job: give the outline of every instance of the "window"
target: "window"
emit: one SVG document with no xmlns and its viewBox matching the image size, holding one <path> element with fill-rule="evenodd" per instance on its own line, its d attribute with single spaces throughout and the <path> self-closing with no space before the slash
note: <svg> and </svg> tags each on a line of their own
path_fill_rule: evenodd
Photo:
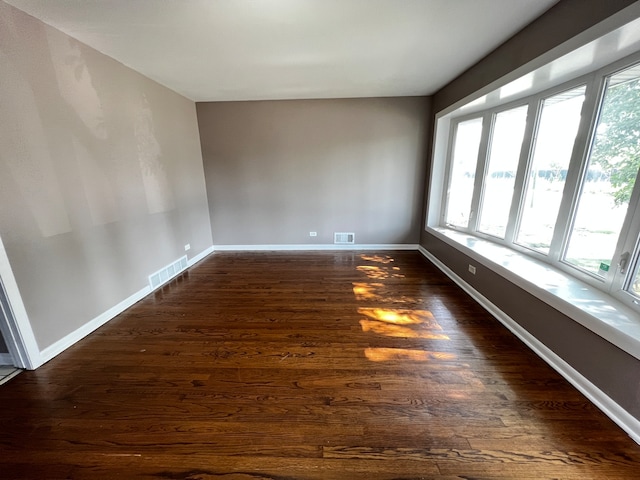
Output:
<svg viewBox="0 0 640 480">
<path fill-rule="evenodd" d="M 491 137 L 491 146 L 483 186 L 482 203 L 478 231 L 501 238 L 504 238 L 509 217 L 515 179 L 521 151 L 527 114 L 527 106 L 522 106 L 517 108 L 498 113 L 494 116 L 494 125 Z"/>
<path fill-rule="evenodd" d="M 482 130 L 482 118 L 478 118 L 458 123 L 455 133 L 451 165 L 450 185 L 447 204 L 446 224 L 466 228 L 468 225 L 477 163 Z"/>
<path fill-rule="evenodd" d="M 640 68 L 635 67 L 606 78 L 604 93 L 587 166 L 582 179 L 577 211 L 572 227 L 565 260 L 571 264 L 590 273 L 605 277 L 612 264 L 617 245 L 629 207 L 629 198 L 634 187 L 640 160 Z"/>
<path fill-rule="evenodd" d="M 518 244 L 545 254 L 549 253 L 555 225 L 559 211 L 570 161 L 579 125 L 586 87 L 580 87 L 554 95 L 543 100 L 535 138 L 533 142 L 533 151 L 524 189 L 525 193 L 516 241 Z"/>
<path fill-rule="evenodd" d="M 637 262 L 636 266 L 635 271 L 630 277 L 630 282 L 626 289 L 631 295 L 640 300 L 640 262 Z"/>
<path fill-rule="evenodd" d="M 496 105 L 453 122 L 454 129 L 449 142 L 449 156 L 444 225 L 500 243 L 543 260 L 616 296 L 627 295 L 627 304 L 640 305 L 640 207 L 640 185 L 635 186 L 640 167 L 640 64 L 621 68 L 607 67 L 589 76 L 505 105 Z"/>
</svg>

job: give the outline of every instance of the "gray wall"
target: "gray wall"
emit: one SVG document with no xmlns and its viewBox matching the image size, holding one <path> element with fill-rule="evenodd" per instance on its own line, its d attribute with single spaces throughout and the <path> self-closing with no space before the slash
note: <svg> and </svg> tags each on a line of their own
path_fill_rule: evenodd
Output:
<svg viewBox="0 0 640 480">
<path fill-rule="evenodd" d="M 204 177 L 197 127 L 195 104 L 16 9 L 0 2 L 0 232 L 40 350 L 47 347 L 146 286 L 148 275 L 184 254 L 184 245 L 190 242 L 194 256 L 212 244 Z"/>
<path fill-rule="evenodd" d="M 0 333 L 0 353 L 8 353 L 8 349 L 4 340 L 4 339 Z"/>
<path fill-rule="evenodd" d="M 640 419 L 640 361 L 533 296 L 449 245 L 430 236 L 423 246 L 452 270 L 544 344 L 576 369 L 635 417 Z M 476 275 L 470 274 L 467 269 L 469 264 L 476 264 Z"/>
<path fill-rule="evenodd" d="M 558 3 L 533 22 L 524 28 L 513 37 L 437 92 L 433 98 L 433 109 L 434 115 L 459 100 L 509 73 L 589 28 L 615 13 L 636 2 L 636 0 L 560 0 Z"/>
<path fill-rule="evenodd" d="M 636 418 L 640 419 L 640 361 L 629 355 L 503 278 L 479 265 L 475 277 L 467 273 L 467 266 L 472 260 L 459 251 L 423 230 L 420 243 L 447 266 L 607 394 Z M 559 4 L 468 71 L 435 94 L 433 100 L 435 113 L 471 93 L 498 79 L 509 71 L 517 68 L 548 50 L 600 21 L 633 2 L 629 1 L 573 0 L 563 0 Z"/>
<path fill-rule="evenodd" d="M 333 232 L 355 232 L 358 244 L 391 244 L 418 243 L 422 218 L 424 187 L 424 140 L 430 108 L 427 97 L 208 103 L 198 103 L 197 107 L 214 242 L 218 245 L 333 243 Z M 318 231 L 317 238 L 309 238 L 309 231 Z"/>
</svg>

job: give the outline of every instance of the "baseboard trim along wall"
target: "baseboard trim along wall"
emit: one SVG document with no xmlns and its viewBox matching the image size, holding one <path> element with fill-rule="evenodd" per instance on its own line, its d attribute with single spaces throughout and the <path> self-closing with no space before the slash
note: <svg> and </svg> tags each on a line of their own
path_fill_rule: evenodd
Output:
<svg viewBox="0 0 640 480">
<path fill-rule="evenodd" d="M 61 339 L 40 352 L 41 361 L 40 365 L 36 365 L 35 368 L 47 362 L 109 321 L 151 293 L 151 288 L 147 286 L 127 298 Z M 199 254 L 188 260 L 188 268 L 202 260 L 214 251 L 213 245 Z"/>
<path fill-rule="evenodd" d="M 640 444 L 640 421 L 630 414 L 596 386 L 512 319 L 434 256 L 421 246 L 412 244 L 350 245 L 330 245 L 223 245 L 210 247 L 188 261 L 188 267 L 192 266 L 215 251 L 319 251 L 342 250 L 417 250 L 473 298 L 484 308 L 584 395 L 627 433 L 636 443 Z M 151 293 L 151 288 L 147 286 L 40 352 L 41 363 L 32 368 L 36 368 L 50 360 Z M 10 357 L 9 354 L 0 354 L 0 364 L 4 355 Z M 8 364 L 12 363 L 9 357 Z"/>
<path fill-rule="evenodd" d="M 47 362 L 91 333 L 151 293 L 151 287 L 147 286 L 127 298 L 61 339 L 41 351 L 39 361 L 31 367 L 34 369 Z M 209 247 L 197 255 L 188 260 L 188 267 L 191 267 L 215 251 L 312 251 L 335 250 L 417 250 L 418 244 L 379 244 L 357 245 L 344 245 L 324 244 L 322 245 L 226 245 Z"/>
<path fill-rule="evenodd" d="M 188 267 L 190 267 L 194 265 L 202 260 L 212 253 L 214 252 L 214 247 L 210 246 L 199 254 L 195 256 L 190 259 L 188 259 Z"/>
<path fill-rule="evenodd" d="M 47 362 L 112 319 L 142 299 L 151 292 L 150 286 L 147 286 L 127 298 L 61 339 L 41 351 L 41 359 L 43 364 Z"/>
<path fill-rule="evenodd" d="M 434 256 L 420 245 L 417 250 L 460 287 L 515 335 L 526 345 L 584 395 L 597 407 L 626 432 L 636 443 L 640 444 L 640 421 L 634 417 L 596 386 L 511 318 Z"/>
<path fill-rule="evenodd" d="M 213 250 L 222 252 L 223 251 L 321 251 L 344 250 L 418 250 L 418 244 L 351 244 L 347 245 L 329 244 L 277 244 L 275 245 L 215 245 Z"/>
</svg>

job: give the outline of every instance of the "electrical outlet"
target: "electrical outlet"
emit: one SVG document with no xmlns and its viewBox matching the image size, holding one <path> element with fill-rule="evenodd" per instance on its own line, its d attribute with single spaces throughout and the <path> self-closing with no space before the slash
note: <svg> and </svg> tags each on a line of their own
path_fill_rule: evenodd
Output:
<svg viewBox="0 0 640 480">
<path fill-rule="evenodd" d="M 315 237 L 317 236 L 317 232 L 313 231 L 311 231 L 310 233 L 309 231 L 309 236 L 311 237 Z"/>
<path fill-rule="evenodd" d="M 190 244 L 185 244 L 184 249 L 185 251 L 189 251 L 191 247 Z"/>
<path fill-rule="evenodd" d="M 475 275 L 476 273 L 476 267 L 470 264 L 468 266 L 468 270 L 470 273 Z"/>
</svg>

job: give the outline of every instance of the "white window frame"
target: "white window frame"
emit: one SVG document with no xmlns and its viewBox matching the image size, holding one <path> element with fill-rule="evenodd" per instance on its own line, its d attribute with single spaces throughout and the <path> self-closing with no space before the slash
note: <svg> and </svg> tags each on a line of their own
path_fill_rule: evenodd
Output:
<svg viewBox="0 0 640 480">
<path fill-rule="evenodd" d="M 582 186 L 585 177 L 596 128 L 608 77 L 635 64 L 640 63 L 640 51 L 590 73 L 537 93 L 472 113 L 451 117 L 446 150 L 445 183 L 442 193 L 439 227 L 459 231 L 500 244 L 544 262 L 613 296 L 640 312 L 640 299 L 625 290 L 632 280 L 636 265 L 640 264 L 640 178 L 636 182 L 611 263 L 610 269 L 604 277 L 584 271 L 564 260 Z M 555 226 L 549 253 L 545 254 L 516 243 L 516 239 L 523 207 L 525 188 L 543 102 L 548 97 L 585 85 L 585 100 L 564 186 L 563 196 Z M 489 152 L 496 114 L 524 105 L 528 106 L 527 117 L 508 222 L 504 239 L 477 231 Z M 445 224 L 452 170 L 452 149 L 459 123 L 482 117 L 482 130 L 468 226 L 464 228 Z M 620 267 L 620 259 L 625 252 L 631 252 L 624 273 Z"/>
</svg>

